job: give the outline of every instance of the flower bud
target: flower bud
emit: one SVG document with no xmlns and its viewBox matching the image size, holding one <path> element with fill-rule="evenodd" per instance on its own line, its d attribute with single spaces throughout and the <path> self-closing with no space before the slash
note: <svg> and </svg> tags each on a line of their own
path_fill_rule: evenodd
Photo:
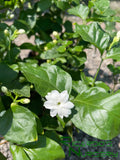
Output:
<svg viewBox="0 0 120 160">
<path fill-rule="evenodd" d="M 48 47 L 44 47 L 44 50 L 47 51 L 48 49 Z"/>
<path fill-rule="evenodd" d="M 30 99 L 26 98 L 24 98 L 18 101 L 22 103 L 22 104 L 26 104 L 30 103 Z"/>
<path fill-rule="evenodd" d="M 14 14 L 10 14 L 9 18 L 12 19 L 14 18 Z"/>
<path fill-rule="evenodd" d="M 23 5 L 24 1 L 25 0 L 20 0 Z"/>
<path fill-rule="evenodd" d="M 24 34 L 25 32 L 25 30 L 23 29 L 19 29 L 18 32 L 20 34 Z"/>
<path fill-rule="evenodd" d="M 25 77 L 21 77 L 23 76 L 19 77 L 19 82 L 22 83 L 26 81 Z"/>
<path fill-rule="evenodd" d="M 3 86 L 2 85 L 1 90 L 5 95 L 6 93 L 7 95 L 8 91 L 7 87 Z"/>
<path fill-rule="evenodd" d="M 32 85 L 29 87 L 32 89 L 35 87 Z"/>
<path fill-rule="evenodd" d="M 9 36 L 9 32 L 6 28 L 4 31 L 4 34 L 7 36 Z"/>
<path fill-rule="evenodd" d="M 57 42 L 56 38 L 54 41 L 53 39 L 53 43 L 56 44 Z"/>
<path fill-rule="evenodd" d="M 56 36 L 54 37 L 59 36 L 58 32 L 54 31 L 53 32 L 53 36 Z"/>
</svg>

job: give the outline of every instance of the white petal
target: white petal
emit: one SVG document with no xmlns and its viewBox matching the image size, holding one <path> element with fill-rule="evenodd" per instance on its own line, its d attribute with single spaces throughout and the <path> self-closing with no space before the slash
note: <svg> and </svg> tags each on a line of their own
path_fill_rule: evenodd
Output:
<svg viewBox="0 0 120 160">
<path fill-rule="evenodd" d="M 61 117 L 66 116 L 64 117 L 68 117 L 71 113 L 71 110 L 63 108 L 62 108 L 58 110 L 58 115 Z"/>
<path fill-rule="evenodd" d="M 47 100 L 51 100 L 56 101 L 59 97 L 60 93 L 56 90 L 52 90 L 54 91 L 48 93 L 45 97 Z"/>
<path fill-rule="evenodd" d="M 44 107 L 48 109 L 52 109 L 56 108 L 56 107 L 53 102 L 49 101 L 45 101 L 43 106 L 46 106 Z"/>
<path fill-rule="evenodd" d="M 64 91 L 60 93 L 59 101 L 64 103 L 68 101 L 69 95 L 67 91 L 67 90 Z"/>
<path fill-rule="evenodd" d="M 71 102 L 69 101 L 65 103 L 63 107 L 66 108 L 70 109 L 74 107 L 74 104 Z"/>
<path fill-rule="evenodd" d="M 51 110 L 50 113 L 51 117 L 55 117 L 57 114 L 57 110 Z"/>
<path fill-rule="evenodd" d="M 64 116 L 67 117 L 71 114 L 71 110 L 65 110 L 64 112 Z"/>
</svg>

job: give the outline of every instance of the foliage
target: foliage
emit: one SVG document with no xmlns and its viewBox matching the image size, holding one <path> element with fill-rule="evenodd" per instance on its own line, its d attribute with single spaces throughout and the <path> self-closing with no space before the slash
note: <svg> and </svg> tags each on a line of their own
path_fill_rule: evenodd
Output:
<svg viewBox="0 0 120 160">
<path fill-rule="evenodd" d="M 90 0 L 87 4 L 79 0 L 40 0 L 36 1 L 28 0 L 13 0 L 9 1 L 0 0 L 0 8 L 1 12 L 0 19 L 0 85 L 0 135 L 6 140 L 10 142 L 10 149 L 14 160 L 26 159 L 27 160 L 42 160 L 51 159 L 49 160 L 63 159 L 65 155 L 60 142 L 60 137 L 67 132 L 72 138 L 72 133 L 75 128 L 77 128 L 94 137 L 104 140 L 109 140 L 117 136 L 120 132 L 120 107 L 120 91 L 114 91 L 114 88 L 110 89 L 104 82 L 96 81 L 97 76 L 100 70 L 101 65 L 104 60 L 111 58 L 113 61 L 113 65 L 108 65 L 108 67 L 113 74 L 114 77 L 120 73 L 120 67 L 115 67 L 115 62 L 120 60 L 120 46 L 119 48 L 120 33 L 116 33 L 115 24 L 120 21 L 120 17 L 116 16 L 116 12 L 111 9 L 109 0 Z M 57 90 L 60 93 L 65 90 L 67 91 L 70 100 L 74 105 L 71 115 L 62 119 L 58 115 L 54 117 L 50 117 L 50 111 L 44 107 L 44 103 L 46 100 L 45 96 L 53 90 Z M 87 59 L 85 51 L 86 47 L 90 49 L 91 45 L 95 46 L 99 50 L 101 57 L 101 62 L 94 78 L 85 76 L 84 71 L 85 63 Z M 24 43 L 18 47 L 14 40 L 21 34 L 25 34 L 29 38 L 33 35 L 35 39 L 34 44 L 30 43 Z M 28 57 L 22 60 L 20 54 L 23 49 L 30 49 L 32 54 L 29 54 Z M 83 24 L 73 23 L 66 17 L 72 15 L 77 16 Z M 14 21 L 12 25 L 7 25 L 5 20 L 10 20 Z M 100 23 L 104 23 L 105 27 L 103 30 Z M 6 158 L 0 154 L 0 157 Z"/>
</svg>

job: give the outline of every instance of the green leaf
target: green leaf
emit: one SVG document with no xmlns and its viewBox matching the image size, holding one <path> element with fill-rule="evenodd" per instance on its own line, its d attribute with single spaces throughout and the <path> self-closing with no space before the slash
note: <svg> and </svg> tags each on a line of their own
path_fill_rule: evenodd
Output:
<svg viewBox="0 0 120 160">
<path fill-rule="evenodd" d="M 66 46 L 61 46 L 59 47 L 58 47 L 57 51 L 61 53 L 65 52 L 66 50 Z"/>
<path fill-rule="evenodd" d="M 13 114 L 10 108 L 9 110 L 1 112 L 2 114 L 0 117 L 0 135 L 4 136 L 6 134 L 10 128 L 12 124 L 13 116 Z"/>
<path fill-rule="evenodd" d="M 63 159 L 65 156 L 64 152 L 59 144 L 54 141 L 53 140 L 48 138 L 45 136 L 39 136 L 38 139 L 38 141 L 33 143 L 29 143 L 22 146 L 11 145 L 10 148 L 10 150 L 13 156 L 14 160 L 19 160 L 17 159 L 24 160 L 45 160 L 47 159 L 52 160 Z"/>
<path fill-rule="evenodd" d="M 36 10 L 30 9 L 26 9 L 28 10 L 22 10 L 24 11 L 20 12 L 20 15 L 19 20 L 21 20 L 25 21 L 30 28 L 31 29 L 35 26 L 37 19 L 37 15 L 35 11 Z"/>
<path fill-rule="evenodd" d="M 35 141 L 37 140 L 37 127 L 35 117 L 31 111 L 26 108 L 16 104 L 12 104 L 11 107 L 12 113 L 13 115 L 12 124 L 9 130 L 5 136 L 4 136 L 6 140 L 7 140 L 14 143 L 21 144 L 22 144 Z M 7 121 L 9 121 L 9 118 L 7 118 Z"/>
<path fill-rule="evenodd" d="M 14 21 L 14 26 L 18 29 L 23 29 L 27 32 L 29 32 L 30 28 L 29 24 L 27 24 L 27 22 L 23 20 L 19 19 L 18 19 Z"/>
<path fill-rule="evenodd" d="M 8 25 L 5 23 L 0 23 L 0 30 L 4 31 L 4 30 L 8 28 Z"/>
<path fill-rule="evenodd" d="M 70 8 L 70 4 L 67 2 L 65 1 L 67 0 L 63 1 L 56 1 L 56 3 L 57 7 L 61 9 L 61 10 L 65 10 L 69 8 Z"/>
<path fill-rule="evenodd" d="M 101 27 L 95 22 L 93 23 L 92 23 L 88 25 L 80 25 L 76 24 L 75 29 L 75 30 L 83 39 L 85 41 L 89 42 L 95 46 L 100 50 L 101 54 L 105 51 L 104 50 L 108 47 L 108 45 L 110 38 L 109 34 L 103 31 Z"/>
<path fill-rule="evenodd" d="M 83 48 L 83 46 L 76 46 L 73 48 L 68 49 L 73 53 L 78 52 L 82 52 Z"/>
<path fill-rule="evenodd" d="M 6 61 L 10 64 L 11 64 L 15 63 L 17 58 L 18 58 L 20 51 L 20 49 L 16 47 L 13 47 L 7 54 L 5 58 Z"/>
<path fill-rule="evenodd" d="M 29 143 L 27 148 L 27 144 L 24 148 L 24 151 L 29 155 L 30 159 L 35 160 L 45 160 L 49 159 L 52 160 L 59 159 L 63 159 L 65 156 L 64 152 L 59 144 L 54 141 L 50 139 L 45 137 L 46 136 L 39 136 L 39 138 L 37 142 L 36 141 L 36 145 L 35 143 L 31 143 L 29 146 Z"/>
<path fill-rule="evenodd" d="M 68 13 L 79 17 L 83 19 L 84 21 L 88 16 L 89 12 L 89 8 L 86 6 L 82 4 L 79 5 L 68 10 Z"/>
<path fill-rule="evenodd" d="M 1 63 L 0 64 L 0 84 L 2 81 L 3 84 L 8 83 L 17 78 L 17 74 L 18 76 L 17 72 L 16 72 L 10 68 L 7 64 Z"/>
<path fill-rule="evenodd" d="M 7 49 L 10 43 L 10 41 L 8 37 L 6 36 L 5 35 L 3 31 L 0 31 L 0 38 L 1 36 L 0 41 L 0 47 L 5 48 Z"/>
<path fill-rule="evenodd" d="M 90 87 L 87 86 L 84 82 L 80 81 L 73 81 L 72 83 L 73 87 L 72 85 L 74 91 L 76 91 L 76 92 L 81 94 L 82 92 L 87 91 Z"/>
<path fill-rule="evenodd" d="M 107 66 L 112 73 L 113 71 L 113 75 L 115 75 L 120 74 L 120 66 L 118 67 L 113 66 L 115 65 L 110 64 L 108 65 Z"/>
<path fill-rule="evenodd" d="M 20 49 L 30 49 L 30 50 L 38 52 L 39 50 L 36 45 L 34 45 L 30 43 L 23 43 L 20 47 Z"/>
<path fill-rule="evenodd" d="M 44 129 L 49 130 L 55 130 L 59 127 L 58 124 L 56 117 L 52 118 L 54 117 L 52 117 L 48 114 L 43 114 L 45 115 L 41 117 L 41 122 Z"/>
<path fill-rule="evenodd" d="M 106 90 L 106 91 L 110 91 L 110 87 L 108 85 L 101 81 L 96 81 L 95 84 L 95 86 L 100 87 Z"/>
<path fill-rule="evenodd" d="M 120 47 L 116 48 L 113 48 L 109 51 L 106 53 L 106 55 L 105 59 L 110 59 L 110 58 L 115 60 L 120 61 Z"/>
<path fill-rule="evenodd" d="M 0 98 L 0 112 L 4 110 L 5 109 L 3 105 L 1 97 Z"/>
<path fill-rule="evenodd" d="M 12 154 L 13 160 L 30 160 L 30 159 L 26 153 L 24 151 L 22 147 L 15 145 L 10 145 L 10 150 Z"/>
<path fill-rule="evenodd" d="M 76 107 L 75 108 L 77 112 L 77 113 L 73 115 L 72 121 L 76 127 L 82 130 L 87 133 L 87 134 L 97 138 L 105 140 L 109 140 L 117 136 L 120 132 L 120 106 L 120 92 L 113 94 L 109 94 L 103 89 L 98 87 L 94 87 L 80 94 L 75 98 L 74 103 Z"/>
<path fill-rule="evenodd" d="M 59 48 L 55 46 L 54 48 L 53 46 L 53 48 L 43 52 L 40 56 L 42 59 L 52 59 L 60 57 L 64 57 L 68 55 L 67 53 L 62 53 L 64 54 L 58 52 L 60 51 L 56 50 Z"/>
<path fill-rule="evenodd" d="M 11 83 L 12 84 L 6 85 L 8 89 L 16 95 L 18 95 L 20 97 L 30 97 L 30 86 L 28 85 L 22 84 L 18 82 L 20 81 L 16 80 Z"/>
<path fill-rule="evenodd" d="M 94 6 L 95 10 L 96 8 L 96 13 L 101 14 L 102 14 L 109 8 L 110 2 L 109 0 L 98 0 L 93 2 Z"/>
<path fill-rule="evenodd" d="M 37 12 L 42 12 L 49 8 L 51 5 L 51 1 L 49 0 L 41 0 L 41 1 L 37 3 Z"/>
<path fill-rule="evenodd" d="M 57 135 L 56 131 L 52 130 L 54 131 L 47 131 L 45 132 L 45 136 L 46 136 L 51 139 L 55 141 L 60 144 L 61 139 L 60 138 L 58 134 Z"/>
<path fill-rule="evenodd" d="M 64 91 L 62 90 L 67 90 L 70 95 L 72 84 L 72 79 L 70 75 L 66 72 L 60 68 L 54 65 L 46 64 L 43 65 L 39 67 L 34 67 L 29 64 L 21 63 L 20 64 L 20 69 L 29 82 L 33 83 L 35 86 L 37 92 L 42 96 L 44 96 L 49 92 L 53 90 L 58 90 L 60 92 Z"/>
</svg>

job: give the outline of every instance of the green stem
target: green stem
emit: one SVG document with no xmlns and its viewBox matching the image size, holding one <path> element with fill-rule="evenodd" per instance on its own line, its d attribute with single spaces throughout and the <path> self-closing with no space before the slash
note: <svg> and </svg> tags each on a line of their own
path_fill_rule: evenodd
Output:
<svg viewBox="0 0 120 160">
<path fill-rule="evenodd" d="M 62 127 L 65 128 L 65 123 L 63 119 L 61 119 L 58 115 L 56 116 Z"/>
<path fill-rule="evenodd" d="M 91 86 L 94 86 L 96 79 L 100 70 L 101 64 L 102 66 L 103 58 L 100 63 L 99 68 L 98 68 L 93 81 L 93 85 Z"/>
<path fill-rule="evenodd" d="M 116 84 L 115 81 L 115 76 L 113 72 L 113 88 L 111 93 L 115 93 L 114 92 Z M 113 61 L 113 67 L 115 64 L 114 59 Z"/>
</svg>

